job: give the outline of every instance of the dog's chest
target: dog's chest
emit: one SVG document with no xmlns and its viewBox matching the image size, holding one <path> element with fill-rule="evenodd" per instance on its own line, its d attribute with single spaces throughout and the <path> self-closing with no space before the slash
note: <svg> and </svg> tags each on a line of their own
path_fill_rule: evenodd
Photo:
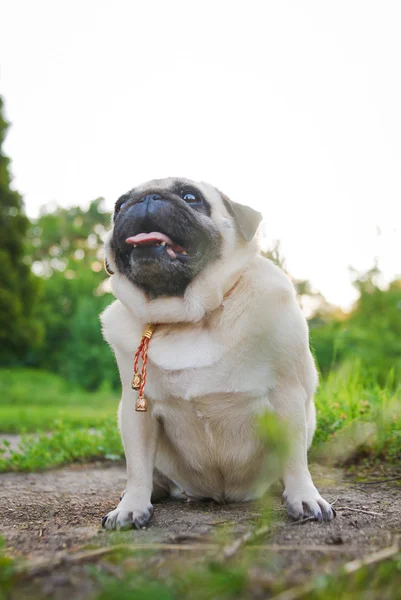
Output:
<svg viewBox="0 0 401 600">
<path fill-rule="evenodd" d="M 274 383 L 267 349 L 247 338 L 231 345 L 201 329 L 190 333 L 178 334 L 152 339 L 149 349 L 147 392 L 150 398 L 162 402 L 174 398 L 188 401 L 216 394 L 242 394 L 246 397 L 258 397 L 267 393 Z"/>
<path fill-rule="evenodd" d="M 162 349 L 155 346 L 153 354 L 149 353 L 148 374 L 146 392 L 151 404 L 152 415 L 161 423 L 158 458 L 159 468 L 189 494 L 198 497 L 208 496 L 220 500 L 224 499 L 241 500 L 248 498 L 263 457 L 262 449 L 256 431 L 258 413 L 269 408 L 268 393 L 273 381 L 271 370 L 266 355 L 246 340 L 231 347 L 201 336 L 188 346 L 177 344 L 170 348 L 167 360 L 163 360 Z M 164 366 L 170 361 L 171 369 L 163 368 L 154 362 L 159 358 Z M 181 361 L 180 350 L 183 354 Z"/>
</svg>

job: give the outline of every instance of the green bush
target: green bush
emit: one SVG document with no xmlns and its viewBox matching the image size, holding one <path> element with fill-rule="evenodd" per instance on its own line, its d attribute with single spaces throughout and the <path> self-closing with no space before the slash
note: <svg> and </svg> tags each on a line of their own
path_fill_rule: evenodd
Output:
<svg viewBox="0 0 401 600">
<path fill-rule="evenodd" d="M 364 287 L 360 290 L 361 295 L 353 311 L 344 320 L 334 320 L 316 327 L 311 327 L 311 345 L 314 351 L 319 367 L 323 374 L 327 374 L 331 369 L 348 360 L 358 358 L 364 375 L 369 378 L 377 380 L 380 384 L 385 385 L 391 372 L 394 372 L 394 380 L 401 378 L 401 280 L 395 280 L 386 291 L 372 285 Z"/>
</svg>

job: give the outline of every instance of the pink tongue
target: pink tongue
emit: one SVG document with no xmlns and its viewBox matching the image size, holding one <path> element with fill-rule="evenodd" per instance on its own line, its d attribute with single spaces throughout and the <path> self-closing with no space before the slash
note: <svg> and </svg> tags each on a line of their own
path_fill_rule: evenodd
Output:
<svg viewBox="0 0 401 600">
<path fill-rule="evenodd" d="M 172 240 L 166 235 L 160 232 L 152 232 L 150 233 L 141 233 L 126 239 L 126 244 L 140 245 L 144 245 L 151 244 L 154 242 L 165 242 L 166 246 L 165 248 L 167 253 L 172 259 L 176 259 L 176 254 L 174 250 L 181 253 L 184 249 L 179 246 L 174 244 Z"/>
<path fill-rule="evenodd" d="M 165 242 L 167 245 L 172 246 L 174 245 L 172 241 L 169 237 L 164 234 L 160 232 L 153 232 L 149 233 L 141 233 L 126 239 L 126 243 L 128 244 L 143 245 L 150 244 L 153 242 Z"/>
</svg>

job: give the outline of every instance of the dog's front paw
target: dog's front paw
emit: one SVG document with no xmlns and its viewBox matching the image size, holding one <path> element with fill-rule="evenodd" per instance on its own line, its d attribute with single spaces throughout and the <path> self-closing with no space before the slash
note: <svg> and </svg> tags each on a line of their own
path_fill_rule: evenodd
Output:
<svg viewBox="0 0 401 600">
<path fill-rule="evenodd" d="M 320 522 L 327 521 L 331 521 L 336 515 L 335 511 L 328 502 L 321 497 L 318 491 L 312 482 L 302 482 L 293 483 L 284 490 L 283 499 L 287 507 L 288 513 L 293 519 L 300 520 L 311 517 Z"/>
<path fill-rule="evenodd" d="M 107 529 L 116 530 L 121 530 L 134 528 L 139 529 L 145 526 L 149 521 L 153 513 L 153 508 L 152 504 L 148 503 L 141 506 L 136 502 L 128 503 L 126 495 L 116 509 L 107 514 L 102 521 L 102 526 Z"/>
</svg>

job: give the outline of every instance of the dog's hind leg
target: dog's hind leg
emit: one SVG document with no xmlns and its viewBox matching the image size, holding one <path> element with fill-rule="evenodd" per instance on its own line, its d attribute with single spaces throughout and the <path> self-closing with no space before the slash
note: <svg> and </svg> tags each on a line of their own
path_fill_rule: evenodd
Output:
<svg viewBox="0 0 401 600">
<path fill-rule="evenodd" d="M 153 475 L 153 486 L 151 500 L 152 503 L 159 502 L 170 497 L 171 495 L 171 486 L 174 485 L 169 478 L 164 475 L 157 469 L 155 469 Z"/>
</svg>

